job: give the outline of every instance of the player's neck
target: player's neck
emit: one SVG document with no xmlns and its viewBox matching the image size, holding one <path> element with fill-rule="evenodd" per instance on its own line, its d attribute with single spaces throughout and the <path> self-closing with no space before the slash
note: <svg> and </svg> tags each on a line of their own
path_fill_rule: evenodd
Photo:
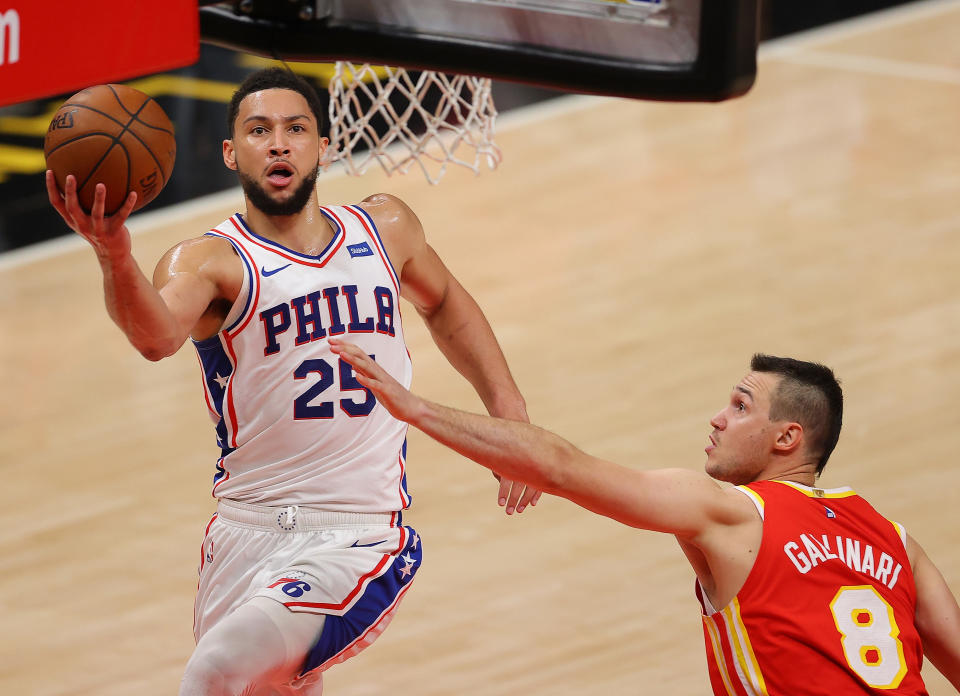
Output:
<svg viewBox="0 0 960 696">
<path fill-rule="evenodd" d="M 755 480 L 778 480 L 791 482 L 813 487 L 816 481 L 816 464 L 797 457 L 791 457 L 784 461 L 776 461 L 776 466 L 768 468 L 759 475 Z"/>
<path fill-rule="evenodd" d="M 773 477 L 772 480 L 794 483 L 800 484 L 809 487 L 815 487 L 816 481 L 816 476 L 811 473 L 809 474 L 803 474 L 781 475 Z"/>
<path fill-rule="evenodd" d="M 317 255 L 330 243 L 336 231 L 321 212 L 315 197 L 312 196 L 302 210 L 292 215 L 268 215 L 248 202 L 245 216 L 248 225 L 257 235 L 278 243 L 289 249 L 307 255 Z"/>
</svg>

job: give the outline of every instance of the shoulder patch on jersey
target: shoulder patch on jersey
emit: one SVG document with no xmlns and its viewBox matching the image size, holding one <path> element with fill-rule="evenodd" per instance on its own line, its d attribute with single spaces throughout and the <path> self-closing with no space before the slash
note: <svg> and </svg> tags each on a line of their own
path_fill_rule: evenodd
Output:
<svg viewBox="0 0 960 696">
<path fill-rule="evenodd" d="M 348 245 L 347 249 L 351 257 L 372 256 L 373 252 L 366 242 L 356 244 Z"/>
</svg>

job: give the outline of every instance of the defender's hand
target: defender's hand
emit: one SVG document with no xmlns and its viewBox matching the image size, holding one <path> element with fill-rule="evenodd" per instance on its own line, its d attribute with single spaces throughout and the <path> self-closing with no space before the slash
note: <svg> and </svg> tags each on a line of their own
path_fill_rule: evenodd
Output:
<svg viewBox="0 0 960 696">
<path fill-rule="evenodd" d="M 359 382 L 373 393 L 379 402 L 397 419 L 407 422 L 411 422 L 423 401 L 414 395 L 400 384 L 369 356 L 356 345 L 332 336 L 328 340 L 332 351 L 350 364 L 353 368 Z"/>
<path fill-rule="evenodd" d="M 328 340 L 332 351 L 350 364 L 353 368 L 358 381 L 373 393 L 377 399 L 394 417 L 406 422 L 412 422 L 424 402 L 401 385 L 359 347 L 340 338 L 329 337 Z M 521 512 L 529 505 L 535 505 L 542 492 L 521 483 L 505 479 L 494 474 L 500 482 L 498 498 L 501 506 L 506 506 L 506 513 L 512 515 L 514 511 Z"/>
</svg>

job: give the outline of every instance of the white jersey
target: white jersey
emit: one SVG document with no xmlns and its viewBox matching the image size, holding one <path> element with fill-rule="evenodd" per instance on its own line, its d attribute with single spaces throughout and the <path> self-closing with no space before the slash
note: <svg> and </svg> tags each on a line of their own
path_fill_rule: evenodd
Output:
<svg viewBox="0 0 960 696">
<path fill-rule="evenodd" d="M 213 488 L 214 497 L 261 505 L 301 505 L 345 512 L 391 512 L 406 508 L 410 502 L 404 475 L 406 424 L 394 419 L 357 380 L 350 365 L 331 352 L 326 336 L 343 336 L 360 346 L 404 386 L 410 386 L 412 367 L 404 340 L 399 309 L 399 282 L 371 218 L 358 206 L 320 208 L 337 232 L 326 249 L 316 256 L 303 255 L 255 234 L 238 213 L 207 234 L 229 239 L 243 263 L 244 284 L 219 334 L 195 344 L 202 367 L 206 401 L 214 422 L 221 451 Z"/>
</svg>

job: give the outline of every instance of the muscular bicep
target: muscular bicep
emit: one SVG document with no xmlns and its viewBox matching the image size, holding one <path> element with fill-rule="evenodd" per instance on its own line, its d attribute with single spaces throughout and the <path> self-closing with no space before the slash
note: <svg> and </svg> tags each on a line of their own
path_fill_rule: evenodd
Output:
<svg viewBox="0 0 960 696">
<path fill-rule="evenodd" d="M 232 301 L 231 292 L 234 299 L 242 281 L 240 264 L 231 246 L 224 240 L 208 237 L 182 242 L 165 254 L 155 269 L 153 281 L 175 321 L 183 340 L 192 335 L 196 338 L 205 338 L 216 333 Z M 211 309 L 215 310 L 216 317 L 211 317 Z"/>
<path fill-rule="evenodd" d="M 430 316 L 438 307 L 442 306 L 451 292 L 464 291 L 433 249 L 425 242 L 423 246 L 405 265 L 401 277 L 401 295 L 415 306 L 421 315 Z"/>
<path fill-rule="evenodd" d="M 360 206 L 371 216 L 380 234 L 391 262 L 400 279 L 402 296 L 413 304 L 422 315 L 431 315 L 436 308 L 441 306 L 450 292 L 459 288 L 455 280 L 436 252 L 427 242 L 423 227 L 415 213 L 401 200 L 389 194 L 374 194 L 363 201 Z"/>
<path fill-rule="evenodd" d="M 158 288 L 161 296 L 168 307 L 176 323 L 179 333 L 184 340 L 194 332 L 198 324 L 215 298 L 215 287 L 206 279 L 190 273 L 177 273 L 169 276 Z"/>
</svg>

